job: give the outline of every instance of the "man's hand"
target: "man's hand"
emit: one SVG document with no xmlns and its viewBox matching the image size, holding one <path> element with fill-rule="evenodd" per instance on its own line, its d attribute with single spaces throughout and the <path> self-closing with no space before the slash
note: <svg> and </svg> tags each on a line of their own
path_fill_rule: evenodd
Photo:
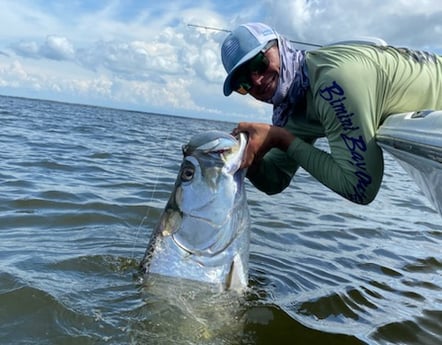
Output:
<svg viewBox="0 0 442 345">
<path fill-rule="evenodd" d="M 245 168 L 250 167 L 253 163 L 257 163 L 269 150 L 275 147 L 287 152 L 288 147 L 295 137 L 289 132 L 283 128 L 261 123 L 241 122 L 232 132 L 233 135 L 237 135 L 241 132 L 246 132 L 248 135 L 248 143 L 245 156 L 242 163 L 241 168 Z"/>
</svg>

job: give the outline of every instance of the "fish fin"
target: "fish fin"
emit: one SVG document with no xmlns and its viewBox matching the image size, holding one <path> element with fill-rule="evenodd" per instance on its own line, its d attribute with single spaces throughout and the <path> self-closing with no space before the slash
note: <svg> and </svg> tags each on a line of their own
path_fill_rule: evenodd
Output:
<svg viewBox="0 0 442 345">
<path fill-rule="evenodd" d="M 231 264 L 229 273 L 226 280 L 226 289 L 240 291 L 245 289 L 247 285 L 245 268 L 239 255 L 236 255 L 233 260 Z"/>
</svg>

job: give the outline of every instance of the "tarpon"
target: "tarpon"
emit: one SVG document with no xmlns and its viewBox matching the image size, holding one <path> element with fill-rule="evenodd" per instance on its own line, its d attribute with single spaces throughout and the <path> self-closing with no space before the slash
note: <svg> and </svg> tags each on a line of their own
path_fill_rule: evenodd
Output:
<svg viewBox="0 0 442 345">
<path fill-rule="evenodd" d="M 244 183 L 245 170 L 240 168 L 247 143 L 246 135 L 242 133 L 238 139 L 222 131 L 209 131 L 193 136 L 183 148 L 183 160 L 171 195 L 156 227 L 153 231 L 143 260 L 141 264 L 147 280 L 153 275 L 177 278 L 206 283 L 215 287 L 219 290 L 242 290 L 247 286 L 250 230 L 250 219 Z"/>
</svg>

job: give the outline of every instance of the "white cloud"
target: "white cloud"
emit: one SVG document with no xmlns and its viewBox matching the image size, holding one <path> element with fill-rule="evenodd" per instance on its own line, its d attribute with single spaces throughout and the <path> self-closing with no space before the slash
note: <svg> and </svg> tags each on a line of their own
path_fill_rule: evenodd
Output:
<svg viewBox="0 0 442 345">
<path fill-rule="evenodd" d="M 40 48 L 41 55 L 47 58 L 57 60 L 69 60 L 74 58 L 75 53 L 74 48 L 71 42 L 65 37 L 54 35 L 48 35 L 44 43 Z"/>
<path fill-rule="evenodd" d="M 21 88 L 31 90 L 40 90 L 45 89 L 60 93 L 68 92 L 77 95 L 88 95 L 92 93 L 98 96 L 110 96 L 112 82 L 104 76 L 97 76 L 93 79 L 89 77 L 75 77 L 75 73 L 64 75 L 60 73 L 54 74 L 50 74 L 44 69 L 27 66 L 16 59 L 11 62 L 0 62 L 0 84 L 2 87 Z"/>
<path fill-rule="evenodd" d="M 442 45 L 442 37 L 439 32 L 442 14 L 442 2 L 427 0 L 422 1 L 404 0 L 368 0 L 354 1 L 350 0 L 332 1 L 313 1 L 295 0 L 284 2 L 269 0 L 268 7 L 272 9 L 267 16 L 267 20 L 281 32 L 293 39 L 305 40 L 317 43 L 326 43 L 359 36 L 375 36 L 380 37 L 393 44 L 410 45 L 415 48 L 436 47 Z"/>
<path fill-rule="evenodd" d="M 37 90 L 36 95 L 53 92 L 57 99 L 69 101 L 71 96 L 80 97 L 86 103 L 100 100 L 101 104 L 134 106 L 144 110 L 163 108 L 166 113 L 172 108 L 178 113 L 201 112 L 234 118 L 270 120 L 271 108 L 248 97 L 232 96 L 226 99 L 221 92 L 225 74 L 219 55 L 221 43 L 226 35 L 224 32 L 186 26 L 191 24 L 230 29 L 243 22 L 263 20 L 291 39 L 322 43 L 360 36 L 380 36 L 392 44 L 409 45 L 414 48 L 436 48 L 442 46 L 442 2 L 403 0 L 320 1 L 316 0 L 257 0 L 252 5 L 236 0 L 222 6 L 213 0 L 204 0 L 196 4 L 189 0 L 155 3 L 113 1 L 103 2 L 72 2 L 60 4 L 54 1 L 47 1 L 40 8 L 37 2 L 4 0 L 0 14 L 0 32 L 4 33 L 0 38 L 0 78 L 2 90 L 23 88 Z"/>
<path fill-rule="evenodd" d="M 23 41 L 12 44 L 11 47 L 17 54 L 22 56 L 27 57 L 39 58 L 40 56 L 39 52 L 40 50 L 38 43 L 34 42 L 26 42 Z"/>
<path fill-rule="evenodd" d="M 54 35 L 50 35 L 46 37 L 44 42 L 40 44 L 34 41 L 20 41 L 11 45 L 10 47 L 16 54 L 24 57 L 40 59 L 38 58 L 46 58 L 56 60 L 72 60 L 75 56 L 75 52 L 73 44 L 65 37 Z"/>
<path fill-rule="evenodd" d="M 2 87 L 9 86 L 14 87 L 18 87 L 22 81 L 26 81 L 27 77 L 27 73 L 26 72 L 18 61 L 14 61 L 10 63 L 0 63 L 0 84 Z"/>
</svg>

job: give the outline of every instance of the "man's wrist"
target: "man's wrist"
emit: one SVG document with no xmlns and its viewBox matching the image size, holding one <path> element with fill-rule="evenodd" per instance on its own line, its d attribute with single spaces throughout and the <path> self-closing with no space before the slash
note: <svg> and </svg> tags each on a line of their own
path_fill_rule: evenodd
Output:
<svg viewBox="0 0 442 345">
<path fill-rule="evenodd" d="M 285 152 L 287 151 L 290 145 L 295 138 L 295 136 L 285 129 L 280 127 L 274 127 L 275 131 L 275 146 L 279 148 L 281 150 Z"/>
</svg>

